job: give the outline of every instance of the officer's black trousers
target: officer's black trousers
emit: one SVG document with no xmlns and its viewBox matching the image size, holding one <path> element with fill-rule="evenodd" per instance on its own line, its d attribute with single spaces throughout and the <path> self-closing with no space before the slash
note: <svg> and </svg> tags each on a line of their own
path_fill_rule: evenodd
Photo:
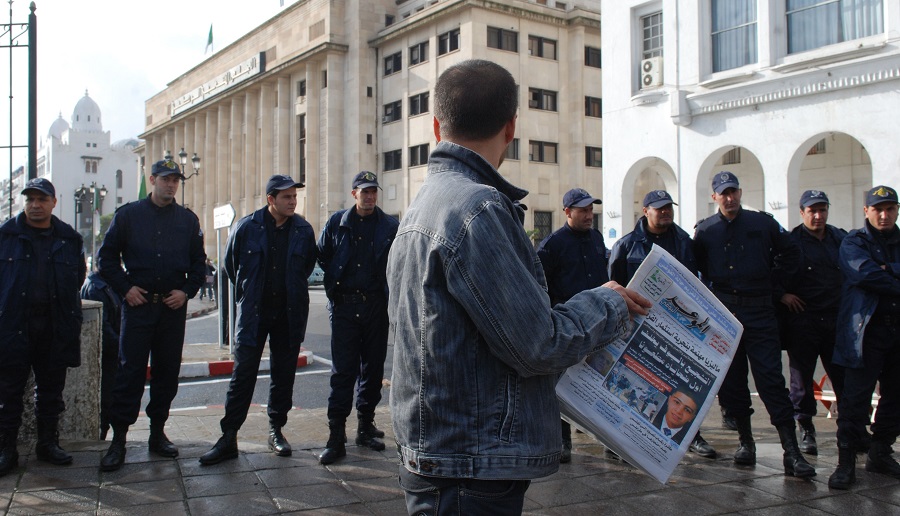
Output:
<svg viewBox="0 0 900 516">
<path fill-rule="evenodd" d="M 177 392 L 185 330 L 187 303 L 177 310 L 170 309 L 161 302 L 132 307 L 124 302 L 120 337 L 119 366 L 113 391 L 113 400 L 109 419 L 112 426 L 131 426 L 137 419 L 147 374 L 148 359 L 151 367 L 150 390 L 150 400 L 146 408 L 146 414 L 152 422 L 162 424 L 168 419 L 170 406 Z"/>
<path fill-rule="evenodd" d="M 34 372 L 35 388 L 35 417 L 39 419 L 57 419 L 65 408 L 62 394 L 65 384 L 67 370 L 65 366 L 53 365 L 52 355 L 53 329 L 51 318 L 47 316 L 32 317 L 28 321 L 28 356 L 14 362 L 0 364 L 0 430 L 17 432 L 22 420 L 24 390 L 30 370 Z"/>
<path fill-rule="evenodd" d="M 836 322 L 837 314 L 832 312 L 815 312 L 806 311 L 796 314 L 789 314 L 786 320 L 786 346 L 790 367 L 790 396 L 795 412 L 795 419 L 810 419 L 817 414 L 817 402 L 814 396 L 813 382 L 817 362 L 820 358 L 824 368 L 830 380 L 835 393 L 839 398 L 843 385 L 843 368 L 832 364 L 832 358 L 836 336 Z"/>
<path fill-rule="evenodd" d="M 283 427 L 287 420 L 287 414 L 292 406 L 292 396 L 298 357 L 302 341 L 290 342 L 288 320 L 286 312 L 276 319 L 260 318 L 256 342 L 250 345 L 237 342 L 235 348 L 235 364 L 225 403 L 225 415 L 219 423 L 223 432 L 230 429 L 239 430 L 246 419 L 253 395 L 263 351 L 268 336 L 270 351 L 270 386 L 267 411 L 271 425 Z"/>
<path fill-rule="evenodd" d="M 842 442 L 858 443 L 863 434 L 865 425 L 868 421 L 872 397 L 876 382 L 880 381 L 880 398 L 872 427 L 872 440 L 892 443 L 900 433 L 900 327 L 869 323 L 865 330 L 863 346 L 863 356 L 864 366 L 860 368 L 845 368 L 844 389 L 838 404 L 838 440 Z"/>
</svg>

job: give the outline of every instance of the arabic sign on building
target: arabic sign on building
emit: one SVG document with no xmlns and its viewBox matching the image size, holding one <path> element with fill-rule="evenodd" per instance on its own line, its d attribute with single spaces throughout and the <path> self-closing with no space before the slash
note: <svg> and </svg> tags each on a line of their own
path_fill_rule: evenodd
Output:
<svg viewBox="0 0 900 516">
<path fill-rule="evenodd" d="M 214 78 L 173 101 L 171 113 L 173 117 L 203 102 L 208 99 L 220 94 L 240 83 L 252 77 L 265 72 L 265 52 L 260 52 L 259 54 L 240 63 Z"/>
</svg>

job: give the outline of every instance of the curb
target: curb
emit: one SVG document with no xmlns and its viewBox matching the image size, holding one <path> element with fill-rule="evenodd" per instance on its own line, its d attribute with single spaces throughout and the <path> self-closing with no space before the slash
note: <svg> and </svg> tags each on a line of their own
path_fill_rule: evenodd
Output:
<svg viewBox="0 0 900 516">
<path fill-rule="evenodd" d="M 202 362 L 182 363 L 180 371 L 179 378 L 193 378 L 210 377 L 231 375 L 234 368 L 234 360 Z M 314 362 L 314 355 L 311 351 L 301 348 L 297 363 L 297 367 L 304 367 Z M 269 371 L 270 367 L 269 359 L 265 358 L 260 361 L 259 371 Z M 148 366 L 148 378 L 150 372 Z"/>
</svg>

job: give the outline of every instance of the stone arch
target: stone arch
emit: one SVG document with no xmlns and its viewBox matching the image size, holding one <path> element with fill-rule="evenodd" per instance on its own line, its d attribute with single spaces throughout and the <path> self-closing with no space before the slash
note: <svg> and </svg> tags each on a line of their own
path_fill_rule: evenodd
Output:
<svg viewBox="0 0 900 516">
<path fill-rule="evenodd" d="M 824 191 L 828 195 L 831 205 L 828 223 L 846 229 L 862 227 L 865 218 L 863 213 L 865 192 L 872 187 L 872 165 L 870 157 L 864 145 L 852 135 L 834 131 L 827 131 L 812 135 L 798 146 L 788 165 L 788 217 L 790 228 L 802 222 L 798 202 L 803 191 L 812 189 Z"/>
<path fill-rule="evenodd" d="M 680 202 L 680 193 L 678 187 L 678 182 L 673 168 L 663 159 L 656 157 L 647 157 L 637 161 L 631 166 L 623 179 L 621 195 L 622 216 L 622 228 L 624 233 L 628 233 L 642 214 L 642 200 L 648 191 L 662 189 L 668 191 L 676 202 Z"/>
<path fill-rule="evenodd" d="M 727 145 L 713 150 L 701 164 L 697 177 L 697 220 L 700 220 L 716 212 L 717 208 L 711 197 L 712 192 L 711 181 L 715 174 L 724 171 L 730 171 L 738 177 L 742 191 L 742 207 L 762 211 L 768 211 L 773 208 L 765 205 L 765 176 L 760 162 L 754 153 L 744 147 L 733 145 Z"/>
</svg>

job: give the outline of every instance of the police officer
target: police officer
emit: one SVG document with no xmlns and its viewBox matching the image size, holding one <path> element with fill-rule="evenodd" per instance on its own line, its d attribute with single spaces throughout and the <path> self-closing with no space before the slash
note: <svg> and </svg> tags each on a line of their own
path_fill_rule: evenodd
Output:
<svg viewBox="0 0 900 516">
<path fill-rule="evenodd" d="M 728 171 L 716 173 L 712 181 L 712 199 L 718 206 L 717 213 L 699 222 L 694 236 L 695 254 L 701 276 L 716 296 L 743 324 L 744 332 L 719 393 L 720 401 L 727 415 L 735 417 L 741 443 L 733 456 L 736 464 L 756 464 L 756 451 L 751 425 L 752 407 L 748 383 L 748 361 L 760 396 L 770 416 L 771 423 L 777 428 L 784 452 L 783 462 L 785 474 L 801 477 L 810 477 L 816 474 L 815 469 L 804 459 L 798 447 L 792 406 L 781 370 L 781 351 L 773 301 L 782 297 L 784 276 L 796 273 L 801 261 L 800 251 L 780 225 L 768 214 L 743 209 L 741 205 L 742 191 L 737 177 Z"/>
<path fill-rule="evenodd" d="M 812 383 L 817 361 L 820 357 L 838 398 L 843 384 L 843 369 L 832 365 L 832 354 L 834 349 L 836 321 L 840 299 L 839 294 L 843 280 L 838 263 L 838 255 L 841 242 L 846 235 L 846 231 L 827 224 L 830 204 L 825 192 L 818 190 L 807 190 L 800 196 L 801 223 L 791 231 L 790 238 L 802 250 L 803 262 L 799 273 L 788 277 L 785 285 L 786 291 L 780 299 L 787 312 L 784 318 L 784 333 L 790 368 L 790 397 L 794 407 L 794 415 L 801 429 L 800 451 L 817 456 L 816 432 L 812 418 L 816 413 L 816 402 Z"/>
<path fill-rule="evenodd" d="M 353 178 L 351 194 L 355 200 L 355 206 L 336 212 L 329 219 L 318 240 L 318 261 L 324 272 L 324 284 L 329 303 L 332 328 L 331 352 L 333 364 L 327 414 L 330 433 L 326 448 L 319 458 L 320 463 L 329 464 L 346 455 L 345 444 L 345 424 L 353 405 L 353 387 L 357 385 L 356 407 L 358 419 L 356 443 L 378 451 L 385 449 L 383 441 L 384 433 L 374 425 L 374 412 L 380 400 L 387 346 L 388 330 L 386 267 L 389 249 L 395 237 L 399 223 L 376 206 L 379 187 L 376 174 L 363 170 Z"/>
<path fill-rule="evenodd" d="M 844 239 L 840 248 L 840 266 L 844 276 L 843 292 L 837 322 L 837 341 L 833 357 L 834 363 L 845 367 L 843 391 L 838 401 L 838 431 L 839 465 L 829 479 L 829 488 L 848 489 L 855 481 L 855 454 L 863 440 L 876 381 L 880 381 L 880 398 L 872 427 L 872 439 L 865 467 L 866 471 L 884 474 L 900 479 L 900 464 L 893 458 L 891 446 L 900 433 L 900 314 L 900 232 L 896 224 L 898 216 L 898 196 L 895 189 L 885 186 L 876 186 L 867 192 L 865 210 L 866 220 L 863 228 L 851 231 Z"/>
<path fill-rule="evenodd" d="M 164 427 L 172 400 L 177 392 L 186 320 L 187 300 L 195 295 L 205 282 L 205 254 L 202 233 L 197 215 L 174 202 L 179 183 L 183 176 L 177 164 L 169 159 L 153 163 L 150 181 L 153 192 L 147 198 L 124 205 L 117 210 L 98 253 L 100 274 L 124 300 L 120 342 L 120 361 L 114 385 L 110 421 L 114 433 L 112 442 L 101 462 L 101 470 L 116 471 L 124 463 L 126 435 L 129 427 L 137 420 L 150 358 L 150 400 L 145 411 L 150 420 L 150 435 L 148 445 L 150 452 L 165 457 L 176 457 L 179 451 L 165 436 Z"/>
<path fill-rule="evenodd" d="M 70 464 L 74 458 L 59 447 L 58 418 L 65 408 L 62 395 L 66 379 L 67 368 L 80 366 L 80 336 L 82 316 L 79 288 L 85 277 L 86 269 L 82 237 L 73 228 L 51 214 L 57 202 L 55 187 L 45 177 L 28 180 L 22 192 L 26 198 L 24 212 L 0 225 L 0 353 L 0 477 L 12 471 L 18 464 L 17 438 L 22 419 L 24 390 L 29 372 L 33 370 L 35 385 L 34 404 L 38 438 L 35 452 L 39 460 L 58 465 Z"/>
<path fill-rule="evenodd" d="M 105 440 L 110 426 L 109 419 L 112 400 L 112 391 L 118 367 L 118 352 L 120 332 L 122 299 L 102 277 L 98 271 L 92 271 L 81 289 L 81 298 L 103 303 L 102 318 L 101 380 L 100 427 L 100 439 Z"/>
<path fill-rule="evenodd" d="M 286 175 L 273 175 L 266 184 L 267 206 L 239 220 L 226 245 L 224 264 L 226 273 L 235 287 L 236 310 L 235 365 L 225 403 L 225 414 L 220 423 L 223 434 L 214 447 L 199 459 L 202 465 L 213 464 L 238 457 L 237 433 L 246 419 L 256 383 L 260 362 L 267 338 L 269 339 L 271 384 L 267 409 L 270 427 L 268 446 L 277 456 L 290 456 L 293 450 L 281 431 L 292 405 L 292 395 L 298 356 L 305 334 L 309 310 L 308 278 L 316 263 L 316 248 L 315 233 L 307 221 L 295 212 L 297 204 L 297 189 L 305 186 Z"/>
<path fill-rule="evenodd" d="M 637 222 L 633 231 L 627 234 L 614 244 L 609 259 L 609 278 L 623 285 L 627 285 L 654 245 L 659 245 L 686 267 L 693 274 L 697 275 L 697 265 L 690 236 L 674 222 L 674 202 L 670 194 L 664 190 L 652 190 L 645 195 L 643 201 L 643 215 Z M 715 449 L 704 439 L 698 431 L 688 450 L 705 458 L 715 458 L 717 454 Z"/>
<path fill-rule="evenodd" d="M 600 231 L 593 229 L 593 205 L 603 203 L 580 187 L 567 191 L 563 198 L 563 208 L 566 218 L 566 223 L 542 241 L 537 248 L 546 279 L 551 306 L 568 301 L 571 297 L 583 291 L 603 285 L 609 281 L 607 269 L 607 249 Z M 570 463 L 572 446 L 570 424 L 561 419 L 562 437 L 560 463 Z"/>
</svg>

